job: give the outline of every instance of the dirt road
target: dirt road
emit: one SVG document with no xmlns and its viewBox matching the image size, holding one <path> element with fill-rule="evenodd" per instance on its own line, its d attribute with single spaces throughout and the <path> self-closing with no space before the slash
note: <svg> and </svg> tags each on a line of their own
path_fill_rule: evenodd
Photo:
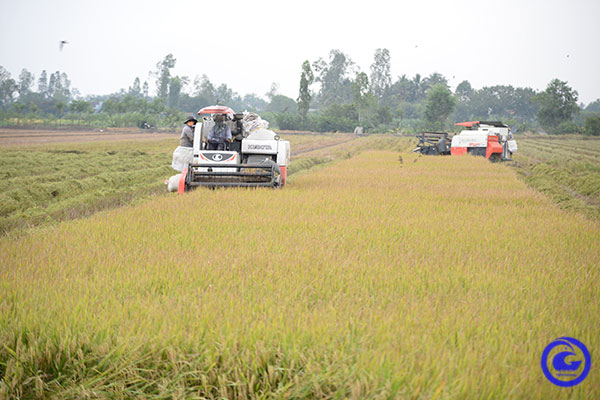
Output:
<svg viewBox="0 0 600 400">
<path fill-rule="evenodd" d="M 154 133 L 138 129 L 114 129 L 90 131 L 42 130 L 10 129 L 4 128 L 0 128 L 0 147 L 7 146 L 18 146 L 38 144 L 67 143 L 74 143 L 104 141 L 160 140 L 168 138 L 175 138 L 176 132 L 171 133 L 159 132 Z"/>
</svg>

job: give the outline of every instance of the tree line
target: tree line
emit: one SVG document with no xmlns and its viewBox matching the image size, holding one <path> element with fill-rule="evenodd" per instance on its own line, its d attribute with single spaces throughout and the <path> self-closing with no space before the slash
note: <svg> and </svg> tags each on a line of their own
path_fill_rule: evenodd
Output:
<svg viewBox="0 0 600 400">
<path fill-rule="evenodd" d="M 411 77 L 402 75 L 392 80 L 390 51 L 386 49 L 377 49 L 368 73 L 360 70 L 348 55 L 338 50 L 332 50 L 327 60 L 322 58 L 311 63 L 307 60 L 302 64 L 298 97 L 299 111 L 296 117 L 280 116 L 288 127 L 314 126 L 321 116 L 333 117 L 329 120 L 347 129 L 354 124 L 361 125 L 372 131 L 396 130 L 413 132 L 427 129 L 432 130 L 452 129 L 455 122 L 471 120 L 501 120 L 521 131 L 534 131 L 543 130 L 549 133 L 584 133 L 600 135 L 600 99 L 586 105 L 578 104 L 578 93 L 565 82 L 555 79 L 550 82 L 545 90 L 539 92 L 531 88 L 514 87 L 510 85 L 496 85 L 476 89 L 466 80 L 459 83 L 453 93 L 446 77 L 436 72 L 424 77 L 418 73 Z"/>
<path fill-rule="evenodd" d="M 583 133 L 600 135 L 600 98 L 586 106 L 578 103 L 578 92 L 559 79 L 552 80 L 544 91 L 506 85 L 487 86 L 476 90 L 467 80 L 460 82 L 452 92 L 446 77 L 438 73 L 428 75 L 400 76 L 393 79 L 391 73 L 391 55 L 387 48 L 376 49 L 369 71 L 362 71 L 346 53 L 333 49 L 326 58 L 304 61 L 300 67 L 298 96 L 294 99 L 279 93 L 279 86 L 274 82 L 264 97 L 253 93 L 241 96 L 226 84 L 215 85 L 206 75 L 196 76 L 193 80 L 186 76 L 177 76 L 170 73 L 178 61 L 170 53 L 156 64 L 148 79 L 154 80 L 156 92 L 151 96 L 148 82 L 136 77 L 131 86 L 112 94 L 83 96 L 73 87 L 66 73 L 58 71 L 48 74 L 45 70 L 40 73 L 35 91 L 35 75 L 24 68 L 16 80 L 0 65 L 0 122 L 30 122 L 68 120 L 72 123 L 99 126 L 176 126 L 184 113 L 193 113 L 206 105 L 223 104 L 235 109 L 259 112 L 280 129 L 323 131 L 351 131 L 360 124 L 368 132 L 417 132 L 423 130 L 451 130 L 455 122 L 470 120 L 502 120 L 520 131 L 545 131 L 549 133 Z"/>
</svg>

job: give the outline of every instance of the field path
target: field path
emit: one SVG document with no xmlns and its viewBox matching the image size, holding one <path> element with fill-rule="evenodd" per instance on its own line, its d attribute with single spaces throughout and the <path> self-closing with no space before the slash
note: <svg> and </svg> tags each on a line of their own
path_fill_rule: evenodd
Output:
<svg viewBox="0 0 600 400">
<path fill-rule="evenodd" d="M 318 144 L 314 142 L 309 146 L 299 146 L 300 150 L 294 150 L 292 155 L 296 156 L 311 152 L 328 148 L 341 145 L 345 143 L 351 142 L 359 138 L 358 136 L 349 134 L 345 137 L 336 141 L 332 142 L 325 141 L 325 144 Z"/>
<path fill-rule="evenodd" d="M 566 391 L 545 380 L 540 368 L 540 355 L 547 344 L 561 336 L 573 336 L 587 345 L 595 361 L 600 343 L 598 328 L 600 309 L 600 223 L 563 210 L 516 178 L 513 169 L 475 157 L 427 157 L 388 151 L 369 151 L 309 173 L 299 175 L 283 190 L 199 190 L 180 196 L 162 196 L 143 203 L 103 212 L 86 219 L 73 220 L 17 238 L 0 238 L 0 364 L 6 385 L 0 387 L 0 395 L 28 397 L 83 397 L 102 392 L 124 397 L 247 398 L 253 396 L 280 398 L 470 398 L 475 392 L 479 398 L 600 398 L 600 369 L 593 367 L 585 382 Z"/>
<path fill-rule="evenodd" d="M 175 133 L 153 133 L 139 129 L 109 129 L 105 131 L 77 131 L 55 130 L 35 130 L 7 129 L 0 129 L 0 147 L 6 147 L 36 145 L 66 143 L 72 143 L 128 141 L 137 141 L 160 140 L 176 137 Z"/>
</svg>

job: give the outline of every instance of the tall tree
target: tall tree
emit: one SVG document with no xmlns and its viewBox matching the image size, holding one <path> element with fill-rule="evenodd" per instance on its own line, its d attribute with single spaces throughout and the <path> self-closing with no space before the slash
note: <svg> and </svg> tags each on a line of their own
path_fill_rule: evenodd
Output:
<svg viewBox="0 0 600 400">
<path fill-rule="evenodd" d="M 352 102 L 352 83 L 348 76 L 350 70 L 354 66 L 354 62 L 344 53 L 336 49 L 330 51 L 328 63 L 322 59 L 320 59 L 313 63 L 313 68 L 315 72 L 315 80 L 321 84 L 318 99 L 322 105 L 327 106 L 337 103 L 347 103 Z"/>
<path fill-rule="evenodd" d="M 149 89 L 148 82 L 146 81 L 144 81 L 142 88 L 142 93 L 144 98 L 147 98 L 149 93 Z"/>
<path fill-rule="evenodd" d="M 179 103 L 179 97 L 181 92 L 182 84 L 182 80 L 177 76 L 170 78 L 169 86 L 168 99 L 167 105 L 171 108 L 176 108 Z"/>
<path fill-rule="evenodd" d="M 393 106 L 397 107 L 397 105 L 408 100 L 410 92 L 410 89 L 412 85 L 410 80 L 405 76 L 407 75 L 402 75 L 391 85 L 388 91 L 388 95 L 386 97 L 386 103 Z"/>
<path fill-rule="evenodd" d="M 275 96 L 279 94 L 279 90 L 280 86 L 279 83 L 275 82 L 272 82 L 270 87 L 269 91 L 265 94 L 269 101 L 273 101 L 272 100 Z"/>
<path fill-rule="evenodd" d="M 51 73 L 49 78 L 47 94 L 48 94 L 48 97 L 53 97 L 56 90 L 57 85 L 60 85 L 60 76 L 57 70 L 57 73 Z"/>
<path fill-rule="evenodd" d="M 60 75 L 61 88 L 62 92 L 61 93 L 63 97 L 67 99 L 71 97 L 71 82 L 68 78 L 67 74 L 63 72 Z"/>
<path fill-rule="evenodd" d="M 424 81 L 419 73 L 416 73 L 414 77 L 411 82 L 412 83 L 411 92 L 411 100 L 409 101 L 416 102 L 422 100 L 425 96 L 426 87 L 424 85 Z"/>
<path fill-rule="evenodd" d="M 216 100 L 217 104 L 233 106 L 232 102 L 234 98 L 238 95 L 225 84 L 221 84 L 216 88 L 215 93 Z"/>
<path fill-rule="evenodd" d="M 389 105 L 394 105 L 403 102 L 416 103 L 424 99 L 425 95 L 425 88 L 420 74 L 416 74 L 411 80 L 405 75 L 400 76 L 396 82 L 394 82 L 389 91 L 388 101 Z"/>
<path fill-rule="evenodd" d="M 242 102 L 242 109 L 247 109 L 250 111 L 261 111 L 265 109 L 267 105 L 267 102 L 253 93 L 247 94 L 243 97 Z"/>
<path fill-rule="evenodd" d="M 176 63 L 176 59 L 174 58 L 172 54 L 168 54 L 163 60 L 159 61 L 156 65 L 156 70 L 153 74 L 156 78 L 157 93 L 157 97 L 166 100 L 167 99 L 170 80 L 171 77 L 170 73 L 170 69 L 174 67 Z"/>
<path fill-rule="evenodd" d="M 129 87 L 128 93 L 135 97 L 140 97 L 142 91 L 139 77 L 136 77 L 132 85 L 132 86 Z"/>
<path fill-rule="evenodd" d="M 363 72 L 359 72 L 356 76 L 353 85 L 353 90 L 354 104 L 356 109 L 358 113 L 358 120 L 359 124 L 362 123 L 363 117 L 364 112 L 369 105 L 372 95 L 369 84 L 369 80 L 367 74 Z"/>
<path fill-rule="evenodd" d="M 203 74 L 200 78 L 196 77 L 193 84 L 193 95 L 197 97 L 201 97 L 205 99 L 209 103 L 214 104 L 216 101 L 216 97 L 215 93 L 216 89 L 209 79 L 207 75 Z"/>
<path fill-rule="evenodd" d="M 390 69 L 390 53 L 388 49 L 382 48 L 384 49 L 378 48 L 375 52 L 373 63 L 370 68 L 371 72 L 370 76 L 371 84 L 371 91 L 380 101 L 391 85 L 392 81 Z"/>
<path fill-rule="evenodd" d="M 308 111 L 310 107 L 310 103 L 312 99 L 312 94 L 310 90 L 310 86 L 314 80 L 314 75 L 310 65 L 310 63 L 307 59 L 302 65 L 302 70 L 301 74 L 299 91 L 299 95 L 297 99 L 298 105 L 298 111 L 301 117 L 304 119 L 306 118 Z"/>
<path fill-rule="evenodd" d="M 18 88 L 16 82 L 12 79 L 10 74 L 4 67 L 0 66 L 0 107 L 5 108 L 14 101 L 14 95 Z"/>
<path fill-rule="evenodd" d="M 23 68 L 19 76 L 18 90 L 20 98 L 24 98 L 31 93 L 31 88 L 35 79 L 34 75 L 30 72 L 27 69 Z"/>
<path fill-rule="evenodd" d="M 38 93 L 44 97 L 48 97 L 48 79 L 46 70 L 42 70 L 42 71 L 38 80 Z"/>
<path fill-rule="evenodd" d="M 509 105 L 507 108 L 507 114 L 511 114 L 518 120 L 522 122 L 530 122 L 534 121 L 538 111 L 539 111 L 539 105 L 533 100 L 537 94 L 534 89 L 527 87 L 526 88 L 516 87 L 510 98 Z"/>
<path fill-rule="evenodd" d="M 448 81 L 442 74 L 435 72 L 423 79 L 421 86 L 424 88 L 425 92 L 431 87 L 432 87 L 438 84 L 442 84 L 443 85 L 447 88 L 449 88 Z"/>
<path fill-rule="evenodd" d="M 474 91 L 469 81 L 465 80 L 459 83 L 455 90 L 455 97 L 457 101 L 455 112 L 455 118 L 460 121 L 464 121 L 470 119 L 472 112 L 472 102 L 471 100 L 474 96 Z"/>
<path fill-rule="evenodd" d="M 443 128 L 447 118 L 452 112 L 454 109 L 456 101 L 449 89 L 442 83 L 438 83 L 429 89 L 428 91 L 424 114 L 425 119 L 429 126 L 435 129 L 439 129 Z"/>
<path fill-rule="evenodd" d="M 585 107 L 585 111 L 590 112 L 600 113 L 600 98 L 590 103 Z"/>
<path fill-rule="evenodd" d="M 64 102 L 68 100 L 71 96 L 70 85 L 71 83 L 66 73 L 61 73 L 60 71 L 56 71 L 50 75 L 49 83 L 48 84 L 47 96 L 58 100 L 59 99 Z"/>
<path fill-rule="evenodd" d="M 538 94 L 534 99 L 540 106 L 538 113 L 538 119 L 542 127 L 550 131 L 555 131 L 560 124 L 571 120 L 575 114 L 579 112 L 580 108 L 577 104 L 578 96 L 578 92 L 572 89 L 567 83 L 558 79 L 554 79 L 548 85 L 545 91 Z"/>
<path fill-rule="evenodd" d="M 457 100 L 462 102 L 466 102 L 470 100 L 473 93 L 473 89 L 469 81 L 465 80 L 463 80 L 456 88 L 455 93 Z"/>
</svg>

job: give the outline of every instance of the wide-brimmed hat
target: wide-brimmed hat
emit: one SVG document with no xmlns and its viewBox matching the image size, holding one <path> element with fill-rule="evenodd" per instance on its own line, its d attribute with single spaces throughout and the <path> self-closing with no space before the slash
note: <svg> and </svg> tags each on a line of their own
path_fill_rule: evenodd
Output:
<svg viewBox="0 0 600 400">
<path fill-rule="evenodd" d="M 192 116 L 188 116 L 186 120 L 184 121 L 184 125 L 185 124 L 190 121 L 194 121 L 194 123 L 195 123 L 199 122 Z"/>
</svg>

